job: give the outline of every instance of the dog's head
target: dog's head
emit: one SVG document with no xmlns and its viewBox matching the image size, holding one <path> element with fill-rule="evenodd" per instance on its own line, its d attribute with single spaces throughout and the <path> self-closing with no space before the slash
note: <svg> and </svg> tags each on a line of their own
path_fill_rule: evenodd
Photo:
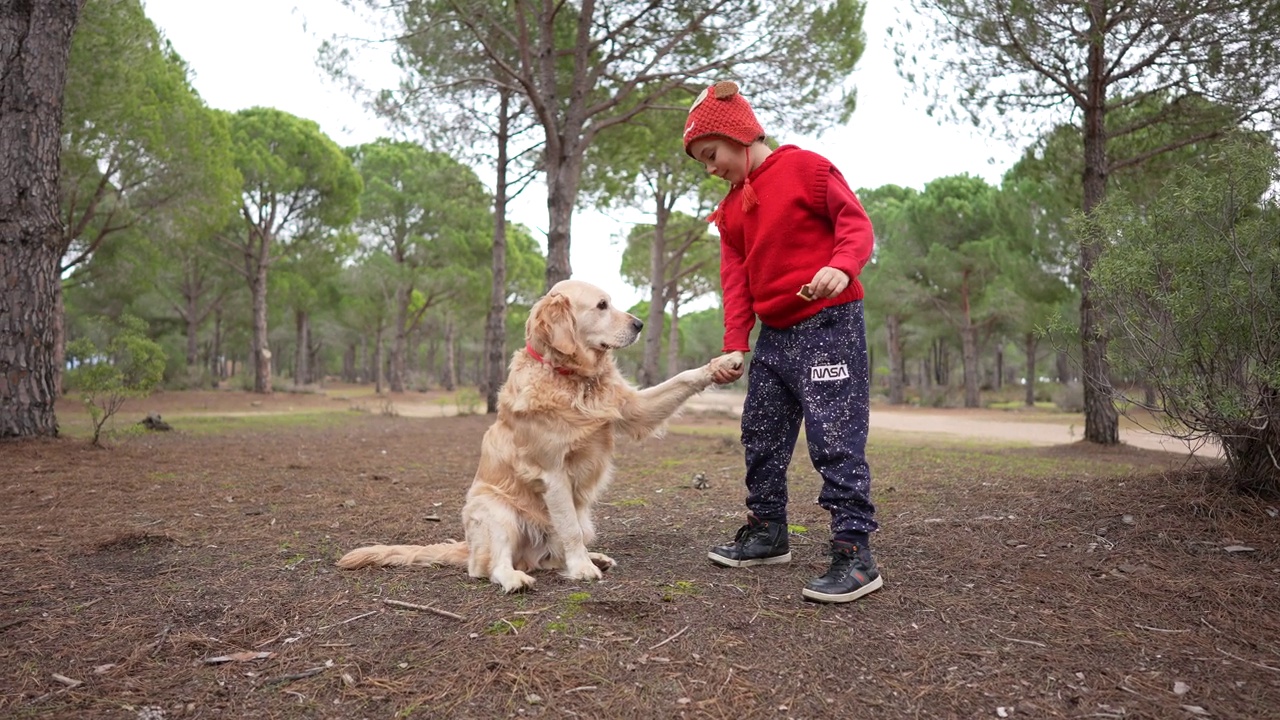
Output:
<svg viewBox="0 0 1280 720">
<path fill-rule="evenodd" d="M 628 346 L 635 342 L 644 324 L 638 318 L 614 307 L 608 294 L 599 288 L 582 281 L 566 280 L 558 283 L 533 306 L 526 327 L 526 340 L 551 363 L 584 374 L 590 374 L 600 360 L 611 350 Z"/>
</svg>

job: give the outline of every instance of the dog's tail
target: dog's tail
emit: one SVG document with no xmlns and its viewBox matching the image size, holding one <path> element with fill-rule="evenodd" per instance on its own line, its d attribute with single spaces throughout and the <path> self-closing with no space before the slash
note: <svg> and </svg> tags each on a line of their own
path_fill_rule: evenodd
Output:
<svg viewBox="0 0 1280 720">
<path fill-rule="evenodd" d="M 337 565 L 345 569 L 355 569 L 371 565 L 386 566 L 419 566 L 443 564 L 467 566 L 469 550 L 466 542 L 452 541 L 425 546 L 413 545 L 376 545 L 360 548 L 349 552 L 337 561 Z"/>
</svg>

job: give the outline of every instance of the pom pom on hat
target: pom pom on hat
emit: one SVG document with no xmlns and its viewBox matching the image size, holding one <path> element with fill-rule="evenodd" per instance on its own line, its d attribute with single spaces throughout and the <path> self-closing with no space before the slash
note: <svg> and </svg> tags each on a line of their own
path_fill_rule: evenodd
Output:
<svg viewBox="0 0 1280 720">
<path fill-rule="evenodd" d="M 690 147 L 693 142 L 706 136 L 722 136 L 748 146 L 766 134 L 747 101 L 740 93 L 737 85 L 729 81 L 720 81 L 705 89 L 694 102 L 687 117 L 683 138 L 686 153 L 692 157 Z"/>
</svg>

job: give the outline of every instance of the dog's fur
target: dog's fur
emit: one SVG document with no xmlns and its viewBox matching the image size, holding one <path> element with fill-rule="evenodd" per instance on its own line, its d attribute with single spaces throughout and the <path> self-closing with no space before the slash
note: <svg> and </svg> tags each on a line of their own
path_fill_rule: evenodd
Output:
<svg viewBox="0 0 1280 720">
<path fill-rule="evenodd" d="M 702 367 L 686 371 L 654 387 L 638 390 L 626 382 L 618 371 L 611 351 L 634 343 L 643 325 L 636 317 L 612 307 L 607 293 L 585 282 L 568 280 L 556 284 L 532 309 L 526 328 L 527 347 L 514 352 L 506 382 L 500 392 L 497 419 L 483 438 L 479 465 L 462 511 L 465 541 L 427 545 L 370 546 L 348 552 L 337 565 L 350 569 L 371 565 L 465 565 L 472 577 L 486 577 L 509 593 L 533 586 L 532 571 L 554 569 L 573 579 L 595 580 L 616 563 L 608 556 L 586 550 L 594 535 L 590 511 L 613 474 L 612 454 L 617 431 L 640 439 L 658 432 L 685 400 L 709 386 L 717 366 L 735 361 L 725 355 Z"/>
</svg>

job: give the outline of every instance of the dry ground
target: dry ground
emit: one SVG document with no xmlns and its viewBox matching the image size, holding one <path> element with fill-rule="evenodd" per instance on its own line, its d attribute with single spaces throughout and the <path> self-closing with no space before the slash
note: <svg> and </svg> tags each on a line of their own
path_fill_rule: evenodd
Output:
<svg viewBox="0 0 1280 720">
<path fill-rule="evenodd" d="M 597 548 L 620 561 L 601 584 L 586 584 L 544 574 L 531 592 L 510 596 L 456 568 L 338 571 L 331 563 L 345 551 L 370 541 L 427 542 L 460 536 L 458 516 L 488 417 L 408 418 L 374 398 L 172 392 L 125 408 L 128 423 L 158 409 L 177 431 L 116 437 L 105 450 L 89 448 L 73 407 L 59 413 L 72 438 L 0 444 L 0 572 L 0 717 L 115 718 L 683 718 L 1253 718 L 1280 717 L 1280 558 L 1276 501 L 1225 494 L 1178 454 L 1142 450 L 978 444 L 886 432 L 875 436 L 870 451 L 882 529 L 874 541 L 886 588 L 850 607 L 804 603 L 798 589 L 825 568 L 826 514 L 813 504 L 817 478 L 802 455 L 793 466 L 793 564 L 744 570 L 719 570 L 705 559 L 706 546 L 730 537 L 741 521 L 740 450 L 732 418 L 687 415 L 665 439 L 621 444 L 618 478 L 599 507 Z M 387 604 L 391 600 L 432 608 L 457 617 Z M 692 488 L 695 473 L 706 474 L 710 489 Z"/>
</svg>

